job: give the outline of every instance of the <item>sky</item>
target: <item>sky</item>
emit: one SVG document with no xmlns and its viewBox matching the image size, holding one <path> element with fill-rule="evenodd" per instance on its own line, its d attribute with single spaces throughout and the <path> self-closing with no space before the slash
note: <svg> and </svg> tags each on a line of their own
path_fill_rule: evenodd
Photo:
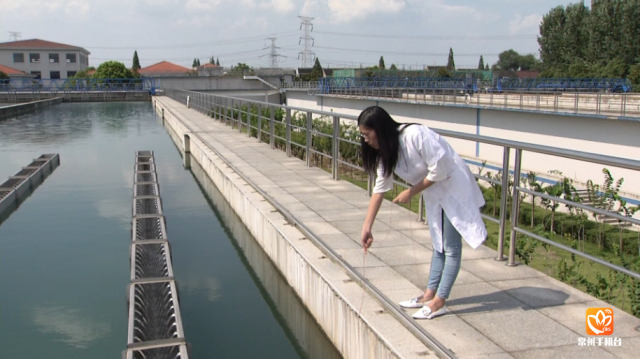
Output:
<svg viewBox="0 0 640 359">
<path fill-rule="evenodd" d="M 541 17 L 555 7 L 577 1 L 535 0 L 0 0 L 0 42 L 11 41 L 10 31 L 20 32 L 22 40 L 35 38 L 83 47 L 91 52 L 89 65 L 96 66 L 108 60 L 117 60 L 131 67 L 134 49 L 138 52 L 142 68 L 164 60 L 188 67 L 198 57 L 203 64 L 213 55 L 226 67 L 243 62 L 253 67 L 269 67 L 271 41 L 266 38 L 275 37 L 278 66 L 290 68 L 301 66 L 299 55 L 303 48 L 300 16 L 312 17 L 312 50 L 325 68 L 376 66 L 382 55 L 388 68 L 393 62 L 398 68 L 421 69 L 430 65 L 445 65 L 452 47 L 457 68 L 476 68 L 481 54 L 490 65 L 496 62 L 501 51 L 512 49 L 522 54 L 538 54 L 537 36 Z"/>
</svg>

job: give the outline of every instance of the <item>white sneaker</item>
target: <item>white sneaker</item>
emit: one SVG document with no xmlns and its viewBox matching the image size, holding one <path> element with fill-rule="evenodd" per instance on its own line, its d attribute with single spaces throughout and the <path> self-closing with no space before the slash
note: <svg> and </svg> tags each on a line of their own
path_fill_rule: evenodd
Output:
<svg viewBox="0 0 640 359">
<path fill-rule="evenodd" d="M 432 312 L 429 306 L 425 305 L 411 316 L 415 319 L 432 319 L 438 316 L 444 315 L 446 312 L 446 305 L 442 307 L 442 308 L 435 312 Z"/>
<path fill-rule="evenodd" d="M 409 300 L 400 302 L 399 305 L 404 308 L 420 308 L 424 306 L 428 303 L 431 302 L 419 302 L 419 300 L 423 297 L 421 296 Z"/>
</svg>

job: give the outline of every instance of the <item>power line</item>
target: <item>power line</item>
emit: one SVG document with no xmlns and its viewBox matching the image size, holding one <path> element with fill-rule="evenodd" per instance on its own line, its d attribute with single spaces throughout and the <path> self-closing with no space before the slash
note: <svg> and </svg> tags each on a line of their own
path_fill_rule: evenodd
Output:
<svg viewBox="0 0 640 359">
<path fill-rule="evenodd" d="M 313 66 L 315 59 L 315 52 L 311 51 L 311 47 L 314 46 L 314 39 L 309 35 L 313 30 L 313 25 L 311 22 L 314 18 L 302 16 L 297 16 L 303 20 L 300 27 L 301 30 L 304 25 L 304 36 L 300 37 L 299 44 L 304 39 L 304 46 L 303 51 L 299 52 L 298 57 L 300 59 L 301 67 L 309 67 Z"/>
<path fill-rule="evenodd" d="M 429 53 L 407 52 L 376 50 L 353 49 L 329 47 L 318 46 L 315 48 L 331 50 L 334 51 L 356 52 L 360 52 L 382 54 L 395 54 L 399 55 L 422 56 L 448 56 L 448 53 Z M 500 54 L 479 54 L 468 54 L 464 53 L 462 54 L 455 54 L 456 57 L 461 56 L 478 56 L 482 55 L 487 56 L 497 56 Z"/>
<path fill-rule="evenodd" d="M 517 40 L 537 38 L 537 35 L 479 35 L 475 36 L 471 35 L 453 36 L 455 35 L 445 36 L 433 36 L 411 35 L 400 35 L 378 34 L 347 33 L 337 32 L 315 31 L 317 32 L 315 33 L 322 34 L 349 37 L 363 37 L 381 39 L 379 38 L 396 39 L 427 40 L 510 40 L 508 39 Z"/>
<path fill-rule="evenodd" d="M 150 46 L 118 47 L 94 47 L 90 46 L 84 48 L 91 49 L 113 49 L 128 50 L 135 49 L 139 50 L 144 49 L 148 50 L 151 49 L 168 49 L 179 48 L 202 47 L 219 45 L 232 44 L 242 42 L 261 41 L 264 39 L 264 35 L 259 35 L 261 36 L 256 36 L 241 38 L 222 40 L 209 42 L 195 43 L 176 44 L 168 45 Z M 278 36 L 282 37 L 295 36 L 298 32 L 294 30 L 295 31 L 290 31 L 274 34 L 271 36 Z"/>
</svg>

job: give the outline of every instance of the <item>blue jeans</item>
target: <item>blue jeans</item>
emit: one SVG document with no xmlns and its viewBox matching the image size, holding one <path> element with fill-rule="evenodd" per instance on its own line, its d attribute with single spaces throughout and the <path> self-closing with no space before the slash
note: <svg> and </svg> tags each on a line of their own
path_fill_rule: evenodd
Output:
<svg viewBox="0 0 640 359">
<path fill-rule="evenodd" d="M 461 235 L 451 223 L 443 210 L 442 214 L 443 220 L 442 226 L 443 230 L 443 254 L 433 250 L 433 253 L 428 284 L 427 289 L 436 290 L 436 295 L 441 298 L 446 299 L 448 298 L 452 287 L 456 279 L 460 269 L 462 246 Z"/>
</svg>

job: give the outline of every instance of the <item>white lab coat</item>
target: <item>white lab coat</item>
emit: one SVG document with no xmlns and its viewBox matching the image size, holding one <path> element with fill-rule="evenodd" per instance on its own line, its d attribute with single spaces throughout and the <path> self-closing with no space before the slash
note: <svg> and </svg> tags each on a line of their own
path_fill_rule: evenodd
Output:
<svg viewBox="0 0 640 359">
<path fill-rule="evenodd" d="M 480 214 L 480 209 L 485 203 L 484 198 L 473 175 L 464 161 L 442 137 L 424 125 L 411 125 L 406 127 L 400 135 L 400 151 L 394 172 L 400 177 L 412 185 L 416 184 L 427 178 L 435 183 L 428 188 L 422 193 L 426 207 L 426 212 L 433 244 L 433 250 L 443 253 L 442 228 L 442 211 L 443 209 L 452 224 L 471 247 L 475 249 L 483 243 L 487 236 L 486 228 Z M 393 176 L 384 178 L 384 170 L 381 162 L 377 170 L 377 178 L 373 193 L 383 193 L 393 188 Z"/>
</svg>

